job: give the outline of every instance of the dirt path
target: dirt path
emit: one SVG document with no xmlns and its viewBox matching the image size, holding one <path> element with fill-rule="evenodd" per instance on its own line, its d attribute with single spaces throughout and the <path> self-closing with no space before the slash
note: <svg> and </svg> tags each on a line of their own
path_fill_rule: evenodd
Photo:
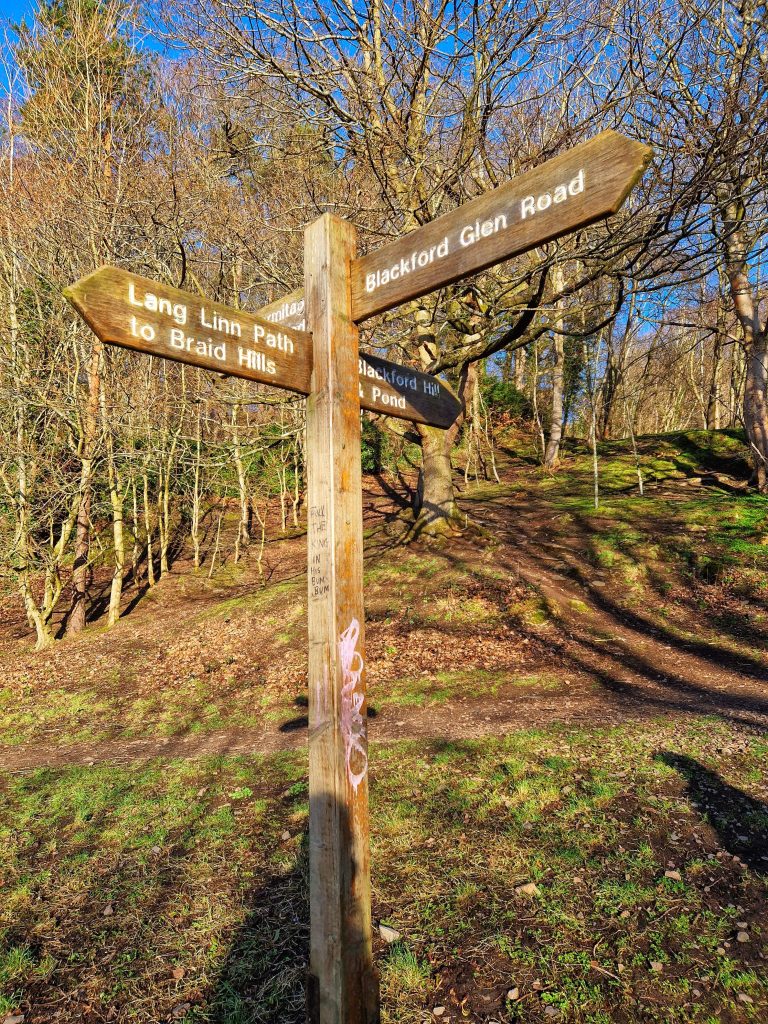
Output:
<svg viewBox="0 0 768 1024">
<path fill-rule="evenodd" d="M 406 739 L 427 741 L 473 739 L 559 723 L 608 726 L 663 718 L 717 715 L 747 729 L 764 730 L 768 725 L 768 668 L 760 650 L 749 656 L 712 639 L 682 641 L 645 609 L 631 610 L 610 587 L 614 586 L 585 557 L 588 541 L 575 526 L 552 533 L 552 508 L 504 495 L 472 504 L 471 515 L 495 540 L 494 567 L 537 588 L 558 620 L 558 628 L 548 628 L 544 647 L 551 662 L 540 667 L 558 676 L 557 691 L 507 686 L 491 700 L 476 697 L 458 698 L 427 707 L 383 706 L 369 722 L 372 742 Z M 294 721 L 257 729 L 236 729 L 217 732 L 63 745 L 45 741 L 0 749 L 0 770 L 12 773 L 106 762 L 123 764 L 150 758 L 192 758 L 216 755 L 267 754 L 307 744 L 307 719 L 298 713 Z M 159 622 L 153 608 L 139 609 L 105 640 L 111 658 L 134 659 L 158 641 L 158 632 L 169 635 L 196 610 L 182 584 Z M 275 580 L 295 579 L 302 569 L 303 540 L 299 538 L 274 546 L 272 556 Z M 478 556 L 470 540 L 460 540 L 455 547 L 456 558 Z M 390 515 L 386 502 L 379 501 L 375 514 Z"/>
</svg>

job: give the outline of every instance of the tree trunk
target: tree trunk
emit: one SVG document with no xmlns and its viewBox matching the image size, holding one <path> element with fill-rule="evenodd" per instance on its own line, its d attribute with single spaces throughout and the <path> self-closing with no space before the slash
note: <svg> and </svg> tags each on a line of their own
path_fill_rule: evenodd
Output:
<svg viewBox="0 0 768 1024">
<path fill-rule="evenodd" d="M 768 403 L 766 396 L 768 345 L 768 322 L 761 329 L 758 305 L 752 290 L 747 263 L 747 247 L 743 232 L 744 207 L 739 203 L 729 201 L 724 210 L 724 239 L 727 276 L 736 313 L 742 329 L 746 368 L 743 407 L 745 428 L 752 451 L 756 485 L 761 494 L 768 492 Z"/>
<path fill-rule="evenodd" d="M 527 357 L 527 346 L 520 346 L 514 350 L 514 384 L 517 391 L 523 394 L 525 386 L 525 376 Z"/>
<path fill-rule="evenodd" d="M 90 528 L 93 482 L 93 467 L 100 396 L 100 363 L 103 347 L 101 341 L 94 336 L 88 368 L 88 398 L 81 445 L 81 471 L 72 578 L 72 602 L 67 627 L 67 635 L 73 635 L 82 631 L 86 623 L 86 611 L 89 580 Z"/>
<path fill-rule="evenodd" d="M 124 516 L 124 495 L 121 491 L 119 481 L 113 485 L 110 481 L 110 496 L 112 511 L 113 523 L 114 560 L 113 575 L 111 585 L 108 615 L 108 626 L 113 626 L 119 619 L 125 567 Z"/>
<path fill-rule="evenodd" d="M 138 587 L 138 568 L 140 556 L 138 500 L 135 476 L 131 481 L 132 503 L 132 527 L 133 539 L 131 561 L 131 582 L 134 587 Z"/>
<path fill-rule="evenodd" d="M 240 408 L 236 405 L 232 408 L 233 457 L 237 474 L 240 511 L 236 541 L 234 562 L 238 563 L 241 543 L 246 545 L 250 544 L 250 532 L 249 497 L 246 472 L 242 456 L 237 416 Z"/>
<path fill-rule="evenodd" d="M 544 456 L 544 467 L 552 472 L 557 467 L 564 422 L 564 349 L 563 320 L 561 312 L 562 303 L 557 301 L 558 315 L 555 320 L 552 340 L 554 357 L 552 372 L 552 404 L 550 429 Z M 552 286 L 555 293 L 559 294 L 563 287 L 562 265 L 556 263 L 552 272 Z"/>
<path fill-rule="evenodd" d="M 109 488 L 113 530 L 113 571 L 108 612 L 108 627 L 113 627 L 119 617 L 125 569 L 124 512 L 125 494 L 122 489 L 122 484 L 115 460 L 112 440 L 108 430 L 107 449 Z"/>
<path fill-rule="evenodd" d="M 416 535 L 440 536 L 452 533 L 461 522 L 455 498 L 451 453 L 460 426 L 457 422 L 447 430 L 419 424 L 418 429 L 422 447 L 422 469 L 420 475 L 418 493 L 419 502 L 417 519 L 414 528 Z"/>
<path fill-rule="evenodd" d="M 168 555 L 170 539 L 170 480 L 171 460 L 169 459 L 166 464 L 160 466 L 158 476 L 158 520 L 160 575 L 161 580 L 169 571 L 169 562 Z"/>
<path fill-rule="evenodd" d="M 151 519 L 149 493 L 149 483 L 148 474 L 145 470 L 143 474 L 143 503 L 144 523 L 146 539 L 147 579 L 147 586 L 150 588 L 154 586 L 156 581 L 154 567 L 153 535 Z"/>
<path fill-rule="evenodd" d="M 720 369 L 722 344 L 722 336 L 718 328 L 714 341 L 712 359 L 712 367 L 707 398 L 706 419 L 706 429 L 711 430 L 719 430 L 721 421 Z"/>
<path fill-rule="evenodd" d="M 766 400 L 766 358 L 768 354 L 768 335 L 764 332 L 755 338 L 746 353 L 746 374 L 744 396 L 744 415 L 745 427 L 752 451 L 755 470 L 755 482 L 760 493 L 768 493 L 768 404 Z"/>
<path fill-rule="evenodd" d="M 414 526 L 414 535 L 442 536 L 453 532 L 460 523 L 458 508 L 456 504 L 451 459 L 451 451 L 464 418 L 463 410 L 452 426 L 447 430 L 416 423 L 422 447 L 422 465 L 417 493 L 416 520 Z M 424 368 L 428 367 L 437 350 L 431 313 L 425 307 L 419 307 L 415 313 L 420 359 Z M 467 378 L 467 368 L 463 367 L 461 374 L 460 397 L 463 409 Z"/>
</svg>

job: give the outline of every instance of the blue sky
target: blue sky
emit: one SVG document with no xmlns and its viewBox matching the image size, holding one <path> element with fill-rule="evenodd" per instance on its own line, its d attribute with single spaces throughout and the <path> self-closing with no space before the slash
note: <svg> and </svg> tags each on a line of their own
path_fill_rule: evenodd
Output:
<svg viewBox="0 0 768 1024">
<path fill-rule="evenodd" d="M 3 21 L 7 20 L 18 23 L 25 14 L 30 14 L 34 7 L 34 0 L 0 0 L 0 16 Z"/>
</svg>

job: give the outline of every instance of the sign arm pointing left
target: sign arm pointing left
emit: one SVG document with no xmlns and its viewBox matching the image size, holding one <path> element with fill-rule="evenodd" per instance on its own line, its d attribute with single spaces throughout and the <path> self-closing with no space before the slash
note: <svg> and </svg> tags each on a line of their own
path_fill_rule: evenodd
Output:
<svg viewBox="0 0 768 1024">
<path fill-rule="evenodd" d="M 111 266 L 104 266 L 63 291 L 64 295 L 98 337 L 104 342 L 290 390 L 305 395 L 310 391 L 311 361 L 311 336 L 305 332 L 273 323 L 246 311 L 237 310 Z"/>
</svg>

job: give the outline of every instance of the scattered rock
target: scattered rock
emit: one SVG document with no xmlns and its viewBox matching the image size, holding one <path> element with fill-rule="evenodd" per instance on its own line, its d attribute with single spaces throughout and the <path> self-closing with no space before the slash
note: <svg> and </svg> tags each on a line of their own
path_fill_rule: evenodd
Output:
<svg viewBox="0 0 768 1024">
<path fill-rule="evenodd" d="M 750 934 L 746 931 L 740 930 L 737 934 L 736 938 L 738 943 L 746 943 L 750 941 Z"/>
<path fill-rule="evenodd" d="M 716 950 L 717 954 L 719 955 L 723 955 L 726 953 L 726 949 L 722 946 L 718 946 Z"/>
<path fill-rule="evenodd" d="M 748 922 L 742 921 L 736 923 L 736 928 L 740 930 L 748 930 L 749 926 Z"/>
<path fill-rule="evenodd" d="M 437 1006 L 433 1008 L 433 1012 L 434 1016 L 439 1017 L 443 1016 L 446 1011 L 446 1007 L 442 1006 Z"/>
<path fill-rule="evenodd" d="M 699 998 L 701 995 L 701 990 L 697 988 L 693 988 L 692 990 L 692 994 L 695 998 Z"/>
<path fill-rule="evenodd" d="M 550 1019 L 560 1019 L 561 1015 L 561 1011 L 554 1006 L 548 1005 L 544 1010 L 544 1016 Z"/>
<path fill-rule="evenodd" d="M 25 1014 L 9 1014 L 4 1019 L 3 1024 L 23 1024 L 25 1018 Z"/>
<path fill-rule="evenodd" d="M 104 909 L 102 913 L 103 916 L 106 917 L 113 916 L 114 912 L 112 905 L 108 904 Z"/>
<path fill-rule="evenodd" d="M 542 983 L 538 978 L 532 983 L 532 988 L 536 991 L 541 991 L 544 987 Z"/>
<path fill-rule="evenodd" d="M 382 939 L 389 944 L 396 942 L 401 938 L 401 933 L 395 929 L 384 924 L 379 924 L 379 933 Z"/>
<path fill-rule="evenodd" d="M 291 839 L 291 835 L 289 831 L 285 830 L 282 834 L 281 838 L 283 842 L 289 841 Z"/>
<path fill-rule="evenodd" d="M 517 1001 L 520 995 L 518 986 L 508 990 L 507 995 L 507 1000 L 511 1002 Z"/>
<path fill-rule="evenodd" d="M 156 856 L 160 854 L 162 849 L 158 846 L 153 846 L 151 852 Z"/>
<path fill-rule="evenodd" d="M 631 915 L 630 916 L 630 911 L 625 909 L 621 912 L 620 917 L 620 918 L 624 919 L 628 919 Z"/>
<path fill-rule="evenodd" d="M 650 963 L 650 970 L 655 973 L 659 973 L 663 972 L 663 963 L 656 961 Z"/>
<path fill-rule="evenodd" d="M 185 969 L 181 967 L 177 967 L 173 969 L 172 975 L 175 980 L 181 980 L 185 975 Z"/>
<path fill-rule="evenodd" d="M 753 1004 L 753 999 L 749 996 L 743 993 L 739 993 L 737 996 L 737 1000 L 745 1004 Z"/>
<path fill-rule="evenodd" d="M 678 870 L 670 869 L 665 871 L 665 878 L 670 879 L 676 881 L 682 881 L 682 875 Z"/>
<path fill-rule="evenodd" d="M 536 884 L 532 882 L 515 887 L 515 892 L 520 895 L 532 896 L 532 897 L 541 895 L 540 890 Z"/>
</svg>

